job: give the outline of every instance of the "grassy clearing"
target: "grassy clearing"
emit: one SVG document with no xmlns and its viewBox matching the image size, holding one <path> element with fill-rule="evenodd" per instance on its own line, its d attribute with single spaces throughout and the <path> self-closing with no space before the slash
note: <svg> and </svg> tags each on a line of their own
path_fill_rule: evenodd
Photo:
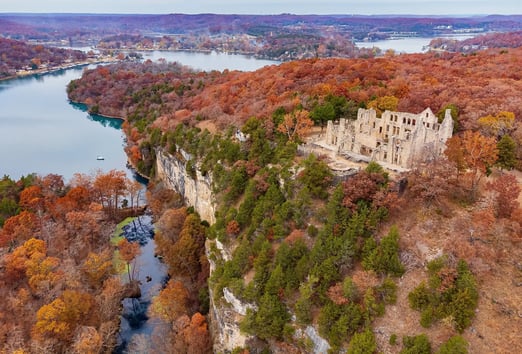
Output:
<svg viewBox="0 0 522 354">
<path fill-rule="evenodd" d="M 119 241 L 123 239 L 123 227 L 131 223 L 137 217 L 128 217 L 118 224 L 111 238 L 111 244 L 115 246 L 119 243 Z M 127 270 L 126 263 L 120 258 L 119 254 L 119 250 L 115 249 L 113 257 L 113 264 L 115 269 L 118 274 L 126 274 Z"/>
<path fill-rule="evenodd" d="M 111 244 L 113 245 L 117 245 L 119 241 L 123 238 L 123 227 L 131 223 L 137 217 L 128 217 L 118 224 L 111 238 Z"/>
</svg>

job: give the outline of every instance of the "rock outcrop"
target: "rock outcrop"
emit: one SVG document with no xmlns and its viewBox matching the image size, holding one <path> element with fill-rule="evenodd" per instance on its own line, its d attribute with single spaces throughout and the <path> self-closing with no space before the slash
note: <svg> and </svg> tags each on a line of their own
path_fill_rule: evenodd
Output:
<svg viewBox="0 0 522 354">
<path fill-rule="evenodd" d="M 202 176 L 199 170 L 187 171 L 187 166 L 192 157 L 182 150 L 178 150 L 177 156 L 173 156 L 162 150 L 157 151 L 156 169 L 157 177 L 165 183 L 167 187 L 177 191 L 184 199 L 186 206 L 192 206 L 202 219 L 207 221 L 212 225 L 215 221 L 215 205 L 212 190 L 212 179 L 208 176 Z M 223 300 L 218 302 L 214 301 L 215 296 L 210 288 L 210 326 L 214 340 L 214 352 L 229 352 L 238 347 L 245 347 L 247 337 L 240 332 L 239 325 L 240 320 L 246 313 L 246 308 L 253 305 L 244 304 L 227 289 L 227 292 L 218 297 Z M 215 268 L 214 256 L 226 261 L 231 259 L 231 255 L 224 245 L 217 240 L 207 242 L 206 248 L 209 260 L 211 274 Z M 209 257 L 212 252 L 214 257 Z"/>
<path fill-rule="evenodd" d="M 187 162 L 193 158 L 183 150 L 179 150 L 180 158 L 177 158 L 159 149 L 156 153 L 157 157 L 156 164 L 156 172 L 158 177 L 170 188 L 177 191 L 184 198 L 186 205 L 194 207 L 195 211 L 199 214 L 202 220 L 206 220 L 212 225 L 215 221 L 215 205 L 212 190 L 212 183 L 210 175 L 204 176 L 197 170 L 189 172 L 187 170 Z"/>
</svg>

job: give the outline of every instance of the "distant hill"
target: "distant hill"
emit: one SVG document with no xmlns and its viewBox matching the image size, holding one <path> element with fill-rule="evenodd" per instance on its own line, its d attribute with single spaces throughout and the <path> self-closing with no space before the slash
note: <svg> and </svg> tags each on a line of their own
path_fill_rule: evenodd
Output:
<svg viewBox="0 0 522 354">
<path fill-rule="evenodd" d="M 185 14 L 156 15 L 86 14 L 0 14 L 0 32 L 4 35 L 16 35 L 35 36 L 38 32 L 50 39 L 80 35 L 84 33 L 103 35 L 110 33 L 141 33 L 156 32 L 164 34 L 197 33 L 246 33 L 259 34 L 283 28 L 295 27 L 320 29 L 330 25 L 338 27 L 337 31 L 349 33 L 356 38 L 362 39 L 361 34 L 379 30 L 416 32 L 420 35 L 436 35 L 444 30 L 443 26 L 459 30 L 481 28 L 485 31 L 511 31 L 522 28 L 522 15 L 504 16 L 464 17 L 416 16 L 365 16 L 343 15 L 294 15 L 290 14 L 272 15 L 230 15 L 208 14 L 191 15 Z M 60 33 L 52 33 L 59 28 Z"/>
<path fill-rule="evenodd" d="M 58 48 L 46 47 L 40 44 L 31 45 L 21 41 L 7 39 L 0 37 L 0 78 L 10 77 L 16 74 L 17 70 L 27 69 L 28 70 L 33 70 L 45 67 L 49 68 L 58 66 L 68 62 L 74 62 L 87 59 L 87 55 L 79 50 L 64 49 Z"/>
</svg>

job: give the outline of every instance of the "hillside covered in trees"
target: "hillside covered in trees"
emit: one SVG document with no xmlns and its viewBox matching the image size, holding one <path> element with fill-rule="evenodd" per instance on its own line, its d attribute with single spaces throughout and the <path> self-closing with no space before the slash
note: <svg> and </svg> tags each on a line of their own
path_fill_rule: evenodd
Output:
<svg viewBox="0 0 522 354">
<path fill-rule="evenodd" d="M 520 48 L 505 50 L 489 50 L 470 55 L 443 53 L 391 56 L 375 59 L 327 59 L 290 62 L 248 73 L 234 71 L 199 73 L 174 64 L 149 62 L 102 67 L 87 71 L 67 88 L 71 100 L 86 103 L 93 112 L 126 118 L 127 150 L 133 163 L 144 173 L 154 176 L 154 155 L 159 148 L 185 163 L 188 175 L 210 176 L 217 204 L 216 221 L 208 230 L 210 245 L 209 261 L 215 268 L 208 282 L 216 303 L 224 305 L 223 292 L 227 289 L 250 308 L 238 319 L 242 332 L 250 336 L 243 350 L 254 352 L 268 349 L 299 353 L 313 351 L 313 344 L 301 335 L 307 326 L 313 326 L 335 352 L 370 353 L 381 351 L 396 353 L 480 353 L 521 351 L 522 343 L 518 335 L 520 307 L 522 210 L 520 206 L 520 174 L 512 169 L 520 166 L 521 129 L 520 124 Z M 318 131 L 326 121 L 342 117 L 353 118 L 358 107 L 418 112 L 429 106 L 435 112 L 449 107 L 459 126 L 443 157 L 426 161 L 408 172 L 393 176 L 373 162 L 349 178 L 339 179 L 327 166 L 327 157 L 298 153 L 297 145 L 306 141 L 315 122 Z M 224 257 L 218 245 L 224 246 L 230 256 Z"/>
<path fill-rule="evenodd" d="M 119 342 L 123 298 L 136 297 L 136 275 L 142 266 L 135 261 L 140 252 L 139 244 L 120 237 L 121 227 L 116 228 L 116 224 L 127 216 L 134 215 L 141 209 L 138 202 L 143 186 L 126 178 L 125 172 L 112 170 L 106 173 L 98 173 L 94 176 L 76 175 L 68 184 L 58 175 L 37 176 L 31 175 L 16 181 L 4 176 L 0 181 L 0 289 L 3 300 L 0 306 L 0 351 L 7 353 L 113 353 Z M 179 196 L 174 192 L 151 187 L 147 193 L 150 209 L 157 221 L 158 255 L 163 257 L 174 280 L 170 281 L 154 300 L 147 315 L 154 318 L 157 324 L 153 335 L 159 352 L 180 352 L 209 353 L 211 344 L 205 316 L 208 310 L 208 297 L 205 292 L 208 266 L 204 256 L 205 227 L 197 215 L 183 208 Z M 143 350 L 143 342 L 129 342 L 128 350 Z M 190 265 L 189 269 L 179 267 L 180 262 Z M 177 336 L 170 335 L 175 328 Z M 195 260 L 196 264 L 187 262 Z"/>
<path fill-rule="evenodd" d="M 31 45 L 21 41 L 13 40 L 0 37 L 0 79 L 15 76 L 18 70 L 33 70 L 45 67 L 51 69 L 67 63 L 73 63 L 87 59 L 87 55 L 81 51 L 77 50 L 65 49 L 50 47 L 46 47 L 40 44 L 36 45 Z"/>
<path fill-rule="evenodd" d="M 113 262 L 113 254 L 117 248 L 109 242 L 120 212 L 119 204 L 124 195 L 137 196 L 135 183 L 127 180 L 123 171 L 112 171 L 106 174 L 91 176 L 76 175 L 70 183 L 66 184 L 61 176 L 55 175 L 25 177 L 18 181 L 14 181 L 5 176 L 0 181 L 0 266 L 2 270 L 0 280 L 3 301 L 0 305 L 0 349 L 9 353 L 82 352 L 89 350 L 108 353 L 116 345 L 122 299 L 126 292 L 125 286 L 116 275 L 118 271 Z"/>
</svg>

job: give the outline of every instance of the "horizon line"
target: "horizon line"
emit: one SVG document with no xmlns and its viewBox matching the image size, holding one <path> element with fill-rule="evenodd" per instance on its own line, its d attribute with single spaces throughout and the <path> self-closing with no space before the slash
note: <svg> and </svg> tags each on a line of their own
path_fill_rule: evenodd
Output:
<svg viewBox="0 0 522 354">
<path fill-rule="evenodd" d="M 180 15 L 198 16 L 205 15 L 232 16 L 325 16 L 336 17 L 340 16 L 355 17 L 440 17 L 449 17 L 453 18 L 460 17 L 478 17 L 501 16 L 522 16 L 522 13 L 505 14 L 497 13 L 458 14 L 411 14 L 405 13 L 389 14 L 383 13 L 379 14 L 335 13 L 326 14 L 308 13 L 298 14 L 300 13 L 289 13 L 285 12 L 279 13 L 253 14 L 255 13 L 214 13 L 210 12 L 194 13 L 179 13 L 175 12 L 169 13 L 151 13 L 131 12 L 133 13 L 117 12 L 0 12 L 0 16 L 5 15 L 122 15 L 131 16 L 135 15 L 140 16 L 157 16 Z"/>
</svg>

